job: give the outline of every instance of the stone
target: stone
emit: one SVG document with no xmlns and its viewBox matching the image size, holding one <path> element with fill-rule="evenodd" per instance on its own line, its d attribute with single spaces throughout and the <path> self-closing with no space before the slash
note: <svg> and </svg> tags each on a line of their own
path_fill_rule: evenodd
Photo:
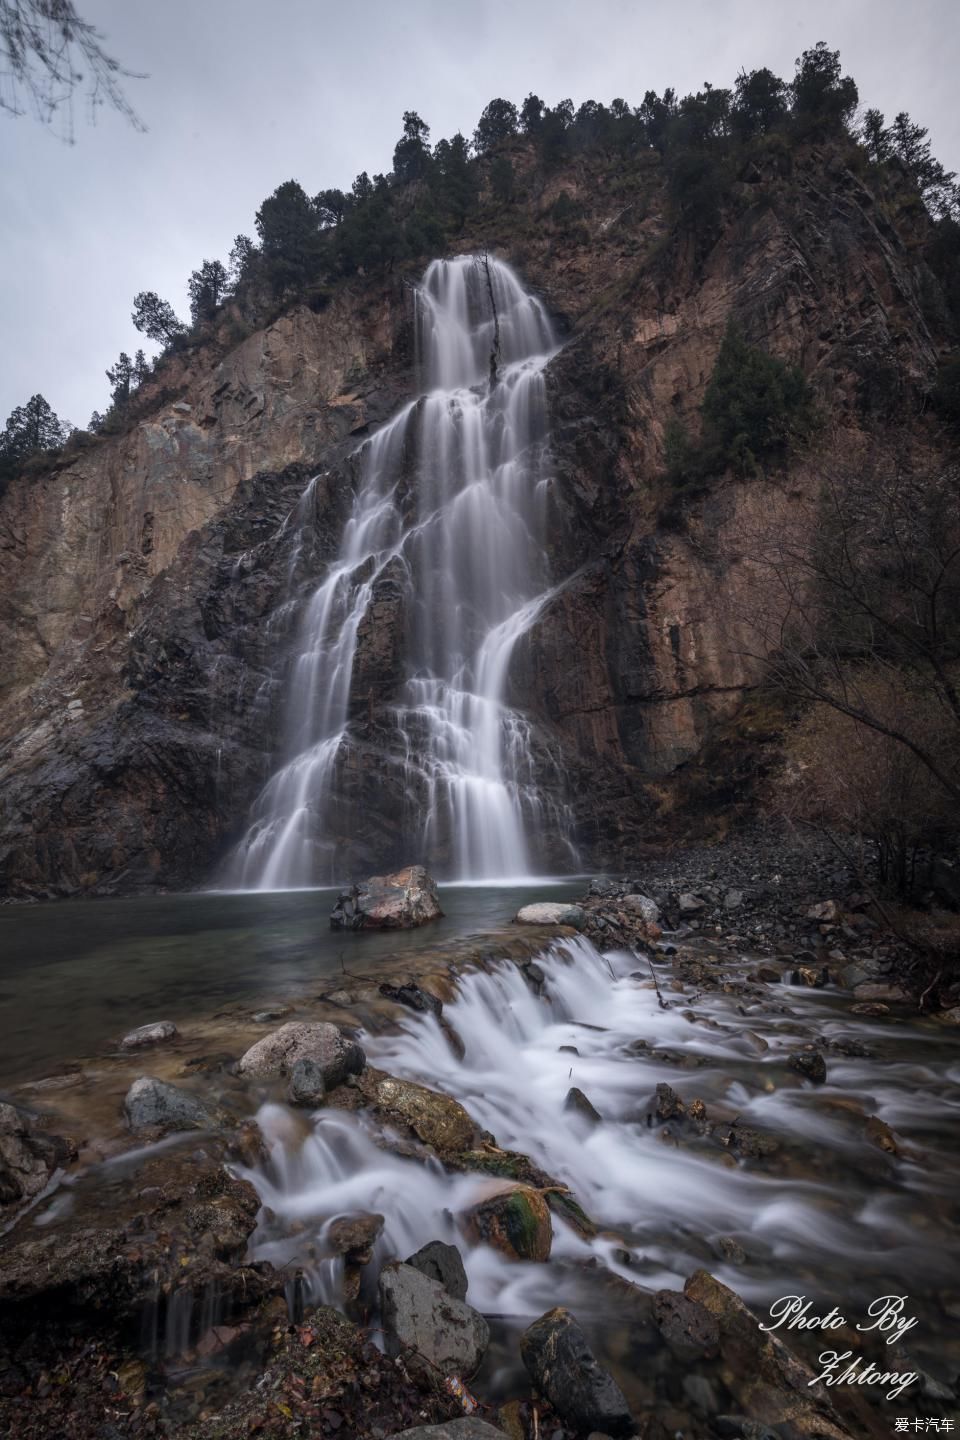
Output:
<svg viewBox="0 0 960 1440">
<path fill-rule="evenodd" d="M 899 1155 L 900 1149 L 895 1134 L 888 1125 L 876 1116 L 869 1116 L 865 1124 L 865 1135 L 868 1141 L 891 1155 Z"/>
<path fill-rule="evenodd" d="M 805 920 L 824 924 L 834 924 L 839 922 L 842 917 L 839 905 L 833 900 L 828 900 L 814 905 L 808 909 L 805 915 Z"/>
<path fill-rule="evenodd" d="M 323 1067 L 315 1060 L 305 1056 L 295 1062 L 291 1071 L 287 1091 L 287 1098 L 291 1105 L 318 1106 L 323 1103 L 326 1093 L 326 1086 Z"/>
<path fill-rule="evenodd" d="M 426 1425 L 410 1428 L 386 1437 L 386 1440 L 503 1440 L 505 1432 L 474 1416 L 464 1417 L 434 1425 Z"/>
<path fill-rule="evenodd" d="M 596 1360 L 578 1323 L 566 1308 L 558 1307 L 543 1315 L 528 1328 L 521 1339 L 521 1359 L 535 1387 L 553 1406 L 564 1425 L 587 1434 L 594 1430 L 613 1437 L 631 1436 L 636 1427 L 625 1398 L 613 1378 Z"/>
<path fill-rule="evenodd" d="M 578 1114 L 592 1125 L 602 1123 L 602 1117 L 582 1090 L 577 1087 L 571 1087 L 566 1094 L 563 1111 Z"/>
<path fill-rule="evenodd" d="M 439 998 L 415 983 L 410 982 L 397 986 L 385 982 L 379 985 L 379 992 L 383 997 L 421 1013 L 433 1013 L 437 1018 L 441 1017 L 443 1006 Z"/>
<path fill-rule="evenodd" d="M 942 1022 L 951 1025 L 956 1026 L 960 1025 L 960 1005 L 947 1010 L 940 1012 L 936 1018 Z"/>
<path fill-rule="evenodd" d="M 738 1410 L 746 1419 L 791 1435 L 796 1440 L 850 1440 L 850 1432 L 841 1424 L 823 1387 L 812 1387 L 813 1375 L 809 1368 L 796 1358 L 776 1333 L 760 1331 L 760 1321 L 739 1296 L 701 1268 L 692 1274 L 684 1286 L 684 1295 L 708 1310 L 717 1322 L 723 1380 Z"/>
<path fill-rule="evenodd" d="M 460 1252 L 456 1246 L 438 1241 L 432 1241 L 407 1258 L 406 1263 L 440 1284 L 453 1299 L 463 1300 L 467 1296 L 468 1280 Z"/>
<path fill-rule="evenodd" d="M 661 1334 L 675 1358 L 685 1364 L 716 1355 L 719 1345 L 719 1330 L 716 1319 L 701 1305 L 677 1291 L 661 1290 L 654 1295 L 654 1316 Z"/>
<path fill-rule="evenodd" d="M 351 1075 L 359 1074 L 365 1066 L 366 1058 L 362 1048 L 337 1026 L 327 1022 L 293 1021 L 282 1026 L 251 1046 L 240 1059 L 237 1073 L 262 1080 L 288 1078 L 299 1060 L 309 1059 L 315 1062 L 321 1071 L 325 1087 L 330 1090 L 341 1084 Z"/>
<path fill-rule="evenodd" d="M 691 892 L 684 892 L 679 895 L 678 902 L 678 906 L 679 910 L 682 915 L 695 915 L 706 908 L 706 902 L 696 895 Z"/>
<path fill-rule="evenodd" d="M 742 891 L 731 888 L 725 894 L 723 903 L 726 910 L 731 911 L 739 909 L 743 902 L 744 897 Z"/>
<path fill-rule="evenodd" d="M 330 918 L 331 928 L 356 930 L 373 929 L 413 929 L 443 916 L 436 885 L 423 866 L 411 866 L 391 874 L 372 877 L 341 892 Z"/>
<path fill-rule="evenodd" d="M 550 902 L 539 902 L 523 906 L 515 915 L 515 923 L 534 925 L 564 925 L 579 929 L 585 923 L 585 911 L 578 905 Z"/>
<path fill-rule="evenodd" d="M 797 1051 L 790 1055 L 788 1062 L 789 1067 L 804 1078 L 815 1084 L 824 1084 L 827 1077 L 827 1070 L 824 1058 L 820 1052 L 810 1049 Z"/>
<path fill-rule="evenodd" d="M 683 1118 L 686 1112 L 686 1108 L 681 1098 L 668 1084 L 662 1082 L 657 1084 L 656 1091 L 655 1113 L 657 1120 L 663 1123 L 675 1119 Z"/>
<path fill-rule="evenodd" d="M 381 1310 L 388 1354 L 402 1355 L 409 1368 L 430 1376 L 433 1366 L 447 1376 L 470 1376 L 478 1369 L 489 1341 L 489 1328 L 482 1315 L 464 1302 L 451 1296 L 440 1283 L 409 1264 L 394 1261 L 384 1267 L 379 1278 Z"/>
<path fill-rule="evenodd" d="M 629 894 L 624 896 L 621 902 L 622 906 L 638 914 L 646 923 L 656 925 L 660 918 L 660 909 L 656 902 L 651 898 L 641 894 Z"/>
<path fill-rule="evenodd" d="M 904 989 L 898 985 L 874 982 L 855 985 L 853 996 L 857 1002 L 906 1003 L 910 997 Z"/>
<path fill-rule="evenodd" d="M 504 1187 L 475 1205 L 462 1216 L 462 1224 L 467 1237 L 475 1244 L 487 1244 L 512 1259 L 544 1262 L 549 1259 L 553 1236 L 549 1206 L 540 1191 L 530 1186 L 518 1184 Z"/>
<path fill-rule="evenodd" d="M 169 1021 L 159 1021 L 143 1025 L 126 1034 L 120 1042 L 120 1049 L 125 1050 L 131 1050 L 154 1045 L 176 1038 L 179 1033 L 175 1024 Z"/>
<path fill-rule="evenodd" d="M 18 1205 L 40 1193 L 47 1184 L 53 1171 L 75 1157 L 76 1151 L 73 1143 L 59 1136 L 51 1136 L 36 1128 L 34 1121 L 27 1113 L 8 1103 L 0 1102 L 0 1205 Z"/>
<path fill-rule="evenodd" d="M 208 1106 L 193 1094 L 169 1083 L 150 1076 L 140 1076 L 130 1087 L 123 1101 L 124 1114 L 129 1128 L 134 1132 L 151 1129 L 169 1130 L 216 1129 L 225 1123 L 227 1117 L 216 1107 Z"/>
<path fill-rule="evenodd" d="M 360 1078 L 359 1087 L 362 1096 L 381 1123 L 409 1133 L 423 1144 L 432 1147 L 442 1156 L 455 1154 L 471 1148 L 477 1135 L 477 1127 L 462 1105 L 451 1097 L 411 1081 L 397 1079 L 368 1067 Z"/>
</svg>

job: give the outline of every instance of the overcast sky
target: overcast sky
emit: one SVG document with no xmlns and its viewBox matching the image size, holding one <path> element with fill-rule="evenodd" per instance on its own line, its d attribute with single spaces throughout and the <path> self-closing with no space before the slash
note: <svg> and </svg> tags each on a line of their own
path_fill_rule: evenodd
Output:
<svg viewBox="0 0 960 1440">
<path fill-rule="evenodd" d="M 359 170 L 388 171 L 404 109 L 416 109 L 431 126 L 434 141 L 459 129 L 469 136 L 486 101 L 501 94 L 519 104 L 531 89 L 547 101 L 624 98 L 638 105 L 645 90 L 732 84 L 738 69 L 767 65 L 788 79 L 799 51 L 825 38 L 859 84 L 861 104 L 879 106 L 889 117 L 903 108 L 931 131 L 934 152 L 948 168 L 960 171 L 960 109 L 955 96 L 960 57 L 960 0 L 502 0 L 135 0 L 77 0 L 78 11 L 101 28 L 109 52 L 150 78 L 128 82 L 127 92 L 149 129 L 141 135 L 106 110 L 92 127 L 78 102 L 73 146 L 31 118 L 0 118 L 0 246 L 4 252 L 0 296 L 0 419 L 40 390 L 63 418 L 81 426 L 109 400 L 104 368 L 142 342 L 130 323 L 131 299 L 140 289 L 156 289 L 186 315 L 186 277 L 205 258 L 226 258 L 236 233 L 252 234 L 257 206 L 283 180 L 296 177 L 310 194 L 326 186 L 348 187 Z"/>
</svg>

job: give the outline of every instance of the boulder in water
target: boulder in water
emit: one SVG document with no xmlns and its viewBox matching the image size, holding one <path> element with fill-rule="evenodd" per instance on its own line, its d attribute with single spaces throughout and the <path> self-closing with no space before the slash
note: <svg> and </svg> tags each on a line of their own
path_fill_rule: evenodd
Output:
<svg viewBox="0 0 960 1440">
<path fill-rule="evenodd" d="M 363 1049 L 337 1026 L 327 1022 L 295 1022 L 287 1023 L 269 1034 L 249 1048 L 239 1061 L 237 1073 L 258 1079 L 290 1078 L 298 1061 L 305 1059 L 313 1061 L 319 1069 L 325 1087 L 330 1090 L 343 1083 L 349 1075 L 359 1074 L 365 1066 L 366 1058 Z"/>
<path fill-rule="evenodd" d="M 216 1129 L 224 1123 L 227 1117 L 215 1107 L 209 1107 L 191 1093 L 169 1083 L 150 1076 L 142 1076 L 133 1082 L 123 1101 L 124 1113 L 130 1130 L 134 1132 L 151 1129 L 169 1130 Z"/>
<path fill-rule="evenodd" d="M 515 923 L 535 925 L 566 925 L 578 929 L 584 924 L 585 913 L 581 906 L 567 903 L 539 902 L 522 907 L 515 917 Z"/>
<path fill-rule="evenodd" d="M 602 1122 L 602 1117 L 589 1099 L 579 1087 L 571 1087 L 567 1093 L 564 1104 L 564 1111 L 577 1114 L 588 1121 L 592 1126 Z"/>
<path fill-rule="evenodd" d="M 460 1253 L 456 1246 L 433 1240 L 409 1257 L 406 1263 L 440 1284 L 453 1299 L 464 1300 L 467 1294 L 468 1280 Z"/>
<path fill-rule="evenodd" d="M 412 929 L 443 916 L 436 885 L 423 866 L 411 866 L 392 874 L 372 877 L 341 892 L 330 918 L 331 929 Z"/>
<path fill-rule="evenodd" d="M 485 1243 L 512 1259 L 543 1262 L 549 1260 L 553 1236 L 550 1210 L 541 1192 L 527 1185 L 512 1185 L 496 1192 L 472 1207 L 463 1217 L 464 1231 L 474 1244 Z"/>
<path fill-rule="evenodd" d="M 652 898 L 638 893 L 632 893 L 624 896 L 620 902 L 622 907 L 637 914 L 644 922 L 655 925 L 659 922 L 660 916 L 659 906 Z"/>
<path fill-rule="evenodd" d="M 155 1045 L 175 1038 L 179 1035 L 176 1025 L 170 1021 L 158 1021 L 138 1027 L 124 1036 L 120 1043 L 120 1048 L 124 1050 L 131 1050 Z"/>
<path fill-rule="evenodd" d="M 685 1364 L 716 1354 L 719 1346 L 719 1328 L 716 1318 L 703 1306 L 677 1291 L 660 1290 L 654 1296 L 654 1315 L 660 1332 L 674 1356 Z"/>
<path fill-rule="evenodd" d="M 521 1339 L 521 1358 L 538 1391 L 548 1399 L 565 1425 L 584 1434 L 599 1432 L 615 1437 L 631 1435 L 636 1427 L 625 1398 L 613 1378 L 596 1360 L 577 1321 L 565 1308 L 557 1307 L 542 1316 L 530 1326 Z"/>
<path fill-rule="evenodd" d="M 463 1301 L 453 1298 L 442 1285 L 411 1265 L 396 1261 L 384 1266 L 379 1279 L 381 1306 L 388 1354 L 403 1355 L 407 1367 L 429 1375 L 438 1369 L 445 1375 L 471 1375 L 478 1368 L 489 1341 L 489 1329 L 484 1317 Z"/>
<path fill-rule="evenodd" d="M 827 1077 L 827 1069 L 822 1053 L 812 1048 L 797 1051 L 791 1054 L 788 1063 L 790 1068 L 804 1078 L 815 1084 L 824 1084 Z"/>
<path fill-rule="evenodd" d="M 381 1123 L 411 1134 L 423 1144 L 432 1147 L 442 1156 L 449 1156 L 470 1149 L 477 1135 L 476 1125 L 460 1103 L 451 1097 L 411 1081 L 397 1079 L 368 1067 L 360 1079 L 360 1093 Z"/>
</svg>

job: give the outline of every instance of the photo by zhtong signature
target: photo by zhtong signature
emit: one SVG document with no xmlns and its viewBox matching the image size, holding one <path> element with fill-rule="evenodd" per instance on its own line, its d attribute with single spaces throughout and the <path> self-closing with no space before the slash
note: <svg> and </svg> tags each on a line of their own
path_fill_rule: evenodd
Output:
<svg viewBox="0 0 960 1440">
<path fill-rule="evenodd" d="M 822 1383 L 828 1386 L 845 1384 L 889 1386 L 885 1398 L 894 1399 L 919 1378 L 917 1372 L 884 1370 L 847 1350 L 826 1350 L 819 1355 L 818 1362 L 822 1369 L 808 1384 Z M 759 1325 L 761 1331 L 770 1332 L 783 1327 L 788 1329 L 833 1331 L 848 1326 L 847 1318 L 835 1307 L 823 1315 L 812 1313 L 812 1302 L 800 1295 L 788 1295 L 779 1298 L 768 1308 L 772 1323 Z M 886 1345 L 898 1343 L 917 1323 L 917 1318 L 904 1314 L 908 1296 L 882 1295 L 869 1304 L 865 1320 L 856 1322 L 855 1329 L 860 1332 L 875 1332 L 883 1337 Z"/>
</svg>

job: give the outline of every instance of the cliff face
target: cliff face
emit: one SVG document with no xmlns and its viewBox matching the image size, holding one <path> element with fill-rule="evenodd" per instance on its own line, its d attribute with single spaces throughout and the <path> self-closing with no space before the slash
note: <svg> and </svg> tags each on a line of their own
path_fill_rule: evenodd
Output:
<svg viewBox="0 0 960 1440">
<path fill-rule="evenodd" d="M 0 884 L 8 894 L 63 894 L 203 883 L 215 872 L 275 759 L 284 671 L 298 606 L 337 546 L 351 490 L 351 449 L 413 391 L 410 276 L 343 285 L 320 313 L 299 307 L 232 348 L 212 344 L 170 365 L 156 409 L 127 434 L 103 440 L 49 475 L 14 482 L 0 500 Z M 923 221 L 892 210 L 829 155 L 810 154 L 788 175 L 751 168 L 738 185 L 732 214 L 707 248 L 670 224 L 657 162 L 627 195 L 612 177 L 570 167 L 540 186 L 520 224 L 480 226 L 461 248 L 496 248 L 541 294 L 568 334 L 549 374 L 555 461 L 552 573 L 572 577 L 516 652 L 510 697 L 540 719 L 555 772 L 562 771 L 583 864 L 624 860 L 669 821 L 681 774 L 726 732 L 758 674 L 738 606 L 742 576 L 715 556 L 764 513 L 766 481 L 725 479 L 691 507 L 681 528 L 671 521 L 663 472 L 664 426 L 671 415 L 694 425 L 726 325 L 733 316 L 751 342 L 800 364 L 818 391 L 824 424 L 812 449 L 790 469 L 787 486 L 808 491 L 829 459 L 877 443 L 863 388 L 879 371 L 906 396 L 927 385 L 944 342 L 918 247 Z M 383 581 L 359 636 L 354 689 L 357 742 L 345 768 L 342 788 L 345 871 L 420 859 L 404 852 L 401 784 L 383 758 L 404 627 L 389 580 Z M 579 201 L 584 215 L 572 232 L 558 233 L 544 217 L 561 190 Z M 935 444 L 922 421 L 902 421 L 898 444 L 914 426 L 916 446 Z M 546 834 L 545 852 L 559 863 L 560 836 Z"/>
</svg>

